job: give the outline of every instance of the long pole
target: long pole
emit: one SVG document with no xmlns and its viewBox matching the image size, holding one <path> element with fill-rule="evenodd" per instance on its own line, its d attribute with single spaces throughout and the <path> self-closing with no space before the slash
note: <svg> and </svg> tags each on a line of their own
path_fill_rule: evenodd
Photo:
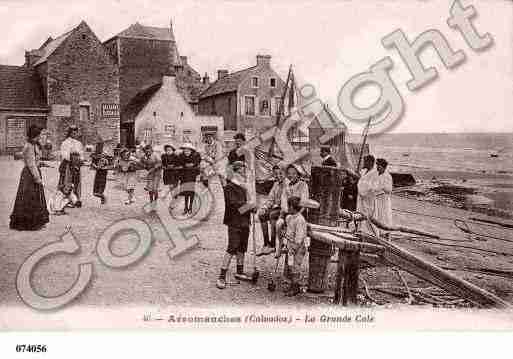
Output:
<svg viewBox="0 0 513 359">
<path fill-rule="evenodd" d="M 372 118 L 370 116 L 367 124 L 364 130 L 364 134 L 362 144 L 360 150 L 359 158 L 358 163 L 357 170 L 357 174 L 359 174 L 361 166 L 361 162 L 363 157 L 363 151 L 366 143 L 368 132 Z"/>
<path fill-rule="evenodd" d="M 283 93 L 282 94 L 280 102 L 280 107 L 277 118 L 276 122 L 275 127 L 278 128 L 281 119 L 284 113 L 285 98 L 287 93 L 288 87 L 291 80 L 292 72 L 292 65 L 290 65 L 288 74 Z M 269 157 L 272 157 L 274 149 L 275 143 L 275 138 L 273 137 L 271 145 L 269 149 L 269 154 L 268 152 Z"/>
</svg>

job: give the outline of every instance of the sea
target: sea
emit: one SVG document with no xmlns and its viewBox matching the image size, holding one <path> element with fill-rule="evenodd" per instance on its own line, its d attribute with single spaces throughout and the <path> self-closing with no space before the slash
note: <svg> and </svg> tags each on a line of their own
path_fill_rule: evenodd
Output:
<svg viewBox="0 0 513 359">
<path fill-rule="evenodd" d="M 408 133 L 404 134 L 386 134 L 369 136 L 368 140 L 370 151 L 376 158 L 382 157 L 389 162 L 389 168 L 390 172 L 411 173 L 418 182 L 424 185 L 443 181 L 459 186 L 470 187 L 478 191 L 477 194 L 490 200 L 489 207 L 507 211 L 513 215 L 513 133 Z M 362 135 L 349 135 L 349 142 L 358 143 L 362 141 Z"/>
<path fill-rule="evenodd" d="M 386 134 L 369 136 L 368 141 L 371 153 L 377 158 L 384 157 L 390 164 L 391 171 L 404 172 L 414 172 L 421 173 L 437 171 L 448 171 L 480 175 L 492 176 L 497 175 L 513 176 L 513 133 L 407 133 L 405 134 Z M 351 142 L 361 142 L 361 136 L 351 135 Z"/>
</svg>

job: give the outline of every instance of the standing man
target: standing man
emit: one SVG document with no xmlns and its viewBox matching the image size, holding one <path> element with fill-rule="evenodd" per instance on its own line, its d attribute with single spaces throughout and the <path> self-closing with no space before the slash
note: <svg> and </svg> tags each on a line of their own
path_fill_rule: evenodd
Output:
<svg viewBox="0 0 513 359">
<path fill-rule="evenodd" d="M 387 169 L 388 164 L 386 160 L 380 158 L 376 160 L 377 174 L 376 187 L 376 205 L 375 218 L 380 222 L 388 226 L 393 226 L 392 214 L 391 195 L 393 187 L 393 183 L 392 178 L 390 174 Z"/>
<path fill-rule="evenodd" d="M 338 167 L 338 166 L 337 162 L 333 159 L 331 155 L 331 151 L 330 147 L 324 146 L 320 148 L 320 154 L 322 161 L 321 165 L 323 166 L 334 167 Z"/>
<path fill-rule="evenodd" d="M 228 164 L 230 165 L 235 162 L 237 161 L 246 162 L 246 159 L 244 153 L 242 153 L 241 148 L 244 144 L 246 140 L 244 135 L 242 133 L 238 133 L 234 136 L 235 144 L 235 148 L 230 151 L 228 157 Z"/>
<path fill-rule="evenodd" d="M 73 186 L 73 191 L 78 199 L 74 207 L 80 208 L 82 206 L 81 197 L 81 166 L 84 160 L 83 147 L 82 143 L 78 140 L 79 136 L 79 131 L 77 126 L 71 125 L 68 129 L 66 138 L 61 145 L 60 149 L 62 161 L 59 167 L 60 178 L 59 179 L 59 186 L 66 186 L 66 170 L 69 169 L 71 183 Z"/>
<path fill-rule="evenodd" d="M 284 189 L 286 185 L 285 178 L 282 168 L 277 165 L 273 165 L 273 173 L 275 181 L 267 199 L 257 213 L 261 226 L 264 241 L 264 245 L 260 252 L 256 255 L 260 256 L 270 254 L 275 252 L 276 232 L 276 221 L 279 219 L 281 210 L 281 200 Z M 269 239 L 269 224 L 271 228 L 271 235 Z"/>
<path fill-rule="evenodd" d="M 202 161 L 201 166 L 201 173 L 200 177 L 202 183 L 207 189 L 209 184 L 209 177 L 217 174 L 218 175 L 222 176 L 220 169 L 219 163 L 221 158 L 223 154 L 223 150 L 220 143 L 216 140 L 212 134 L 208 133 L 205 136 L 205 142 L 202 149 L 201 154 Z"/>
</svg>

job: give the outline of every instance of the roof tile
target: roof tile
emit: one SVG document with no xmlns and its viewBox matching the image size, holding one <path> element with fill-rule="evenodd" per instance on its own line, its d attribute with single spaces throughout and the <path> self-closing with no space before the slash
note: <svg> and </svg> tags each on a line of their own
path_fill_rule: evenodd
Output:
<svg viewBox="0 0 513 359">
<path fill-rule="evenodd" d="M 239 85 L 257 66 L 254 66 L 249 68 L 232 73 L 227 75 L 211 84 L 200 96 L 200 98 L 205 98 L 216 95 L 224 93 L 236 91 Z"/>
</svg>

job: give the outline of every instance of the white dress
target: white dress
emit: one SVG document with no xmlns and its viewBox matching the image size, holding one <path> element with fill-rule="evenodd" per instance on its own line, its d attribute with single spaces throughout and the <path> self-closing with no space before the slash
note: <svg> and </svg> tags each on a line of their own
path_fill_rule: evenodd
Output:
<svg viewBox="0 0 513 359">
<path fill-rule="evenodd" d="M 373 216 L 375 209 L 375 198 L 376 188 L 377 172 L 374 168 L 369 171 L 364 171 L 357 184 L 358 189 L 357 206 L 357 211 L 362 213 L 368 216 Z"/>
<path fill-rule="evenodd" d="M 369 171 L 364 170 L 359 180 L 357 185 L 358 189 L 357 204 L 357 211 L 367 216 L 371 217 L 375 217 L 376 201 L 376 194 L 377 176 L 378 174 L 375 168 L 374 168 Z M 374 234 L 368 222 L 364 220 L 361 230 L 369 234 Z"/>
<path fill-rule="evenodd" d="M 376 203 L 375 218 L 382 223 L 388 226 L 393 226 L 392 213 L 391 197 L 392 189 L 392 178 L 389 172 L 386 171 L 382 174 L 377 176 L 376 183 Z"/>
</svg>

